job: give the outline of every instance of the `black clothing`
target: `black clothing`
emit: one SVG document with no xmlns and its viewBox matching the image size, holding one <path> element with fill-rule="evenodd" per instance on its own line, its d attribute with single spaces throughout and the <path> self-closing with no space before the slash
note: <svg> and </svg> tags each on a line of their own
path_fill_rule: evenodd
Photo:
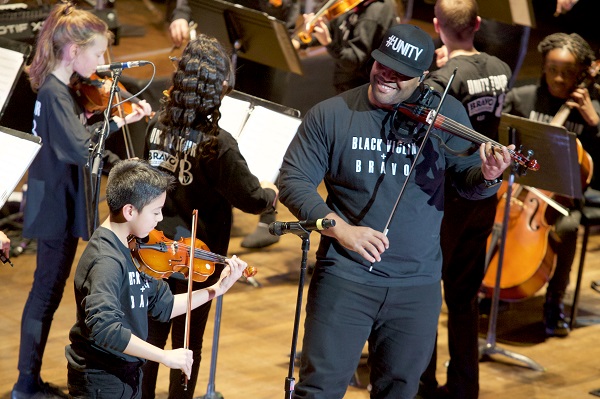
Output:
<svg viewBox="0 0 600 399">
<path fill-rule="evenodd" d="M 88 240 L 96 210 L 92 209 L 91 187 L 86 179 L 84 167 L 88 160 L 90 146 L 94 138 L 93 132 L 98 125 L 87 126 L 83 108 L 78 104 L 75 92 L 51 73 L 39 89 L 34 109 L 32 133 L 41 137 L 43 145 L 29 168 L 24 215 L 23 236 L 37 239 L 38 245 L 36 260 L 37 264 L 33 283 L 21 319 L 21 339 L 19 351 L 19 379 L 13 391 L 22 392 L 41 391 L 43 387 L 38 386 L 43 355 L 54 314 L 60 303 L 76 252 L 79 237 Z M 116 124 L 112 121 L 109 127 L 111 132 L 117 130 Z"/>
<path fill-rule="evenodd" d="M 143 359 L 128 355 L 123 352 L 134 335 L 145 341 L 148 334 L 148 316 L 164 322 L 170 319 L 172 313 L 174 298 L 165 281 L 142 274 L 136 269 L 132 259 L 130 249 L 124 246 L 113 232 L 101 226 L 94 233 L 81 257 L 74 278 L 75 295 L 77 307 L 77 319 L 69 334 L 70 343 L 65 350 L 71 377 L 68 384 L 73 395 L 81 394 L 80 390 L 93 391 L 101 387 L 92 385 L 97 381 L 92 377 L 100 373 L 117 385 L 127 376 L 122 382 L 127 385 L 139 381 Z M 81 377 L 87 374 L 91 375 L 91 379 Z"/>
<path fill-rule="evenodd" d="M 495 195 L 496 189 L 484 189 L 479 153 L 464 157 L 452 155 L 441 148 L 438 139 L 427 140 L 389 226 L 389 247 L 381 256 L 381 261 L 372 265 L 355 252 L 348 250 L 333 238 L 322 235 L 317 253 L 317 262 L 308 297 L 300 378 L 294 389 L 294 398 L 339 397 L 338 392 L 344 392 L 368 337 L 371 364 L 377 369 L 371 371 L 372 398 L 385 398 L 388 391 L 395 397 L 413 398 L 417 391 L 419 378 L 432 352 L 441 299 L 440 287 L 442 255 L 439 243 L 439 231 L 443 213 L 445 172 L 464 196 L 477 199 Z M 317 104 L 307 113 L 285 156 L 280 172 L 280 199 L 298 219 L 320 219 L 333 212 L 353 226 L 366 226 L 380 231 L 384 229 L 407 175 L 407 171 L 420 144 L 402 144 L 390 131 L 393 112 L 373 106 L 368 99 L 369 85 L 364 85 Z M 448 96 L 440 113 L 470 127 L 464 107 L 452 97 Z M 432 129 L 451 148 L 465 151 L 471 144 L 448 133 Z M 323 180 L 328 193 L 326 201 L 318 194 L 317 188 Z M 360 333 L 354 334 L 357 308 L 360 314 Z"/>
<path fill-rule="evenodd" d="M 238 0 L 236 1 L 228 1 L 231 3 L 238 4 L 245 7 L 263 12 L 285 23 L 288 30 L 293 30 L 297 19 L 300 14 L 300 4 L 298 1 L 290 0 L 282 0 L 281 5 L 280 6 L 276 6 L 267 0 Z M 193 18 L 194 10 L 190 7 L 189 0 L 178 0 L 177 5 L 172 14 L 171 21 L 178 19 L 184 19 L 188 21 Z"/>
<path fill-rule="evenodd" d="M 244 212 L 255 214 L 273 210 L 276 194 L 273 190 L 261 188 L 259 181 L 250 171 L 246 162 L 240 152 L 236 140 L 227 132 L 220 129 L 217 139 L 216 155 L 210 158 L 204 155 L 201 146 L 195 143 L 203 141 L 197 137 L 203 134 L 196 131 L 190 132 L 189 140 L 182 139 L 173 141 L 170 146 L 165 146 L 162 127 L 158 121 L 159 113 L 148 126 L 144 155 L 151 165 L 173 175 L 178 180 L 174 189 L 168 193 L 163 212 L 164 219 L 156 226 L 170 238 L 177 239 L 191 236 L 192 210 L 198 209 L 197 238 L 203 241 L 213 253 L 227 255 L 232 221 L 232 206 Z M 189 348 L 194 352 L 194 361 L 187 391 L 182 388 L 177 370 L 172 370 L 169 392 L 169 398 L 193 398 L 201 358 L 202 340 L 212 300 L 192 311 Z M 184 346 L 185 317 L 181 316 L 166 324 L 150 320 L 148 342 L 163 349 L 170 330 L 173 349 Z M 159 364 L 148 361 L 144 366 L 143 391 L 144 398 L 153 398 Z M 174 294 L 187 292 L 187 282 L 172 276 L 169 283 Z M 216 283 L 220 273 L 220 267 L 203 283 L 193 283 L 194 290 Z"/>
<path fill-rule="evenodd" d="M 92 226 L 88 226 L 89 214 L 94 214 L 85 192 L 84 167 L 88 160 L 92 134 L 97 125 L 87 126 L 83 108 L 78 104 L 75 92 L 51 73 L 38 92 L 35 109 L 32 133 L 41 137 L 43 145 L 28 170 L 27 193 L 24 215 L 24 237 L 53 239 L 68 234 L 88 240 Z M 118 129 L 114 121 L 110 126 L 111 132 Z"/>
<path fill-rule="evenodd" d="M 444 209 L 441 231 L 441 243 L 443 255 L 442 277 L 444 289 L 444 297 L 448 310 L 448 338 L 450 361 L 447 371 L 446 387 L 452 398 L 477 399 L 479 391 L 479 381 L 478 314 L 477 297 L 484 275 L 487 240 L 492 230 L 497 206 L 497 197 L 493 196 L 479 201 L 471 201 L 463 198 L 446 182 Z M 426 78 L 425 83 L 440 91 L 444 90 L 454 70 L 458 69 L 448 93 L 461 101 L 475 130 L 493 140 L 498 141 L 498 127 L 505 97 L 511 77 L 511 71 L 507 64 L 495 57 L 484 53 L 463 55 L 450 58 L 445 66 L 433 72 Z M 427 369 L 422 377 L 422 382 L 431 388 L 437 386 L 436 376 L 437 351 L 435 350 Z"/>
<path fill-rule="evenodd" d="M 198 132 L 191 132 L 190 141 L 182 140 L 173 144 L 172 148 L 165 148 L 160 139 L 162 133 L 161 126 L 152 120 L 149 125 L 144 154 L 151 165 L 175 176 L 178 182 L 173 190 L 168 193 L 163 212 L 164 219 L 158 224 L 158 228 L 164 232 L 167 237 L 188 237 L 191 230 L 191 216 L 194 209 L 198 210 L 198 238 L 208 245 L 212 252 L 223 255 L 227 255 L 232 219 L 232 206 L 246 213 L 256 214 L 272 209 L 276 196 L 272 189 L 262 189 L 258 180 L 251 172 L 239 149 L 236 140 L 227 132 L 221 129 L 218 135 L 218 153 L 214 158 L 208 159 L 202 155 L 201 147 L 195 143 Z"/>
<path fill-rule="evenodd" d="M 350 11 L 334 19 L 330 23 L 329 28 L 332 42 L 325 47 L 334 60 L 334 70 L 333 81 L 337 94 L 369 82 L 369 75 L 372 64 L 371 51 L 379 47 L 387 29 L 398 22 L 395 0 L 367 0 Z"/>
<path fill-rule="evenodd" d="M 445 89 L 454 69 L 459 68 L 448 93 L 460 100 L 466 110 L 474 130 L 488 137 L 494 141 L 498 141 L 498 128 L 509 81 L 511 76 L 511 71 L 507 64 L 495 57 L 485 53 L 480 53 L 472 55 L 462 55 L 450 58 L 444 67 L 429 74 L 425 80 L 426 84 L 441 92 Z"/>
<path fill-rule="evenodd" d="M 385 226 L 411 161 L 417 150 L 416 145 L 402 144 L 389 134 L 392 112 L 377 108 L 370 104 L 367 97 L 368 85 L 364 85 L 318 104 L 306 115 L 286 154 L 280 173 L 280 200 L 300 219 L 319 219 L 334 211 L 354 225 L 365 225 L 381 231 Z M 430 140 L 426 144 L 424 157 L 420 159 L 395 216 L 390 230 L 391 245 L 371 273 L 365 260 L 342 247 L 329 237 L 322 236 L 318 252 L 320 260 L 330 273 L 352 281 L 375 286 L 404 286 L 429 284 L 440 280 L 441 252 L 438 243 L 438 231 L 443 213 L 443 191 L 444 171 L 449 169 L 463 195 L 476 199 L 488 197 L 497 190 L 487 190 L 483 184 L 478 153 L 467 157 L 454 156 L 440 149 L 437 140 Z M 471 125 L 460 103 L 449 97 L 442 108 L 442 114 L 470 127 Z M 449 147 L 459 150 L 469 148 L 471 143 L 440 130 L 439 134 Z M 326 203 L 317 192 L 316 188 L 323 178 L 330 194 Z"/>
<path fill-rule="evenodd" d="M 552 119 L 556 114 L 565 101 L 565 100 L 553 97 L 548 90 L 546 84 L 541 85 L 530 85 L 514 88 L 508 94 L 505 106 L 504 111 L 510 114 L 545 123 L 550 123 Z M 600 125 L 594 126 L 589 126 L 578 111 L 571 111 L 564 126 L 569 131 L 576 133 L 584 149 L 591 155 L 594 160 L 600 160 Z M 600 162 L 595 162 L 594 168 L 593 179 L 591 185 L 592 188 L 600 189 Z M 594 106 L 597 113 L 600 113 L 600 103 L 592 97 Z"/>
<path fill-rule="evenodd" d="M 174 298 L 164 280 L 153 278 L 139 272 L 133 262 L 130 249 L 124 246 L 113 232 L 101 226 L 96 230 L 81 257 L 74 277 L 75 295 L 77 307 L 77 319 L 69 334 L 71 344 L 66 347 L 67 360 L 72 368 L 78 370 L 100 369 L 108 371 L 128 366 L 128 363 L 137 363 L 144 360 L 123 353 L 133 334 L 144 341 L 148 333 L 147 321 L 149 316 L 161 321 L 169 321 L 172 311 Z"/>
<path fill-rule="evenodd" d="M 235 90 L 277 103 L 282 103 L 285 87 L 287 86 L 288 72 L 267 66 L 238 56 L 236 68 L 236 79 Z M 230 2 L 255 10 L 263 12 L 285 23 L 288 30 L 292 31 L 295 27 L 296 20 L 300 14 L 300 5 L 298 1 L 292 0 L 282 0 L 281 6 L 276 7 L 267 0 L 239 0 Z M 187 0 L 179 0 L 173 12 L 171 21 L 182 18 L 189 21 L 194 19 L 195 13 L 200 11 L 192 8 Z M 230 48 L 233 43 L 223 43 Z"/>
<path fill-rule="evenodd" d="M 580 204 L 575 204 L 568 216 L 558 215 L 554 227 L 554 231 L 549 237 L 551 245 L 557 256 L 556 265 L 554 273 L 547 286 L 546 295 L 548 301 L 556 305 L 560 305 L 569 282 L 569 276 L 573 260 L 575 256 L 578 228 L 581 216 L 578 208 Z M 549 123 L 556 114 L 565 100 L 553 97 L 544 82 L 543 84 L 518 87 L 511 90 L 506 97 L 504 112 L 542 122 Z M 596 126 L 589 126 L 578 111 L 574 110 L 569 115 L 565 124 L 567 130 L 576 133 L 584 148 L 594 158 L 598 159 L 600 148 L 600 124 Z M 597 100 L 593 100 L 594 107 L 600 115 L 600 105 Z M 598 184 L 597 180 L 592 182 L 592 186 Z M 597 165 L 595 171 L 600 171 Z"/>
</svg>

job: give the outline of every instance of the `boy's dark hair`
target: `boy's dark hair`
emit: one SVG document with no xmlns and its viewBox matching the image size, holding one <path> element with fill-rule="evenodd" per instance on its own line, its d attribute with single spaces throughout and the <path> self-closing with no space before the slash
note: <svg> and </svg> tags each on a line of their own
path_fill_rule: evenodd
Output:
<svg viewBox="0 0 600 399">
<path fill-rule="evenodd" d="M 132 204 L 139 212 L 149 203 L 171 188 L 174 182 L 173 177 L 150 166 L 147 161 L 136 159 L 129 159 L 118 162 L 111 170 L 109 174 L 106 190 L 106 197 L 108 206 L 111 214 L 119 213 L 126 204 Z"/>
</svg>

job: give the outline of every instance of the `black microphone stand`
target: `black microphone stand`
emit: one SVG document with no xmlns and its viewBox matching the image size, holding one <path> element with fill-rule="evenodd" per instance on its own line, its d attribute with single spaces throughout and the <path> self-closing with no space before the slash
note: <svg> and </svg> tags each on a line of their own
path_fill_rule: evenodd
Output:
<svg viewBox="0 0 600 399">
<path fill-rule="evenodd" d="M 294 233 L 302 239 L 302 246 L 301 244 L 302 253 L 300 273 L 294 323 L 291 347 L 288 375 L 285 380 L 285 399 L 291 399 L 294 388 L 295 381 L 294 376 L 294 364 L 295 360 L 299 327 L 301 316 L 301 311 L 303 299 L 303 292 L 307 267 L 307 261 L 310 244 L 309 236 L 311 232 L 306 230 L 301 233 Z"/>
<path fill-rule="evenodd" d="M 113 80 L 110 91 L 107 106 L 104 113 L 103 127 L 98 131 L 98 142 L 91 150 L 87 166 L 90 171 L 90 175 L 93 189 L 92 194 L 92 211 L 94 211 L 92 232 L 98 227 L 98 211 L 100 194 L 101 178 L 104 160 L 103 162 L 106 139 L 108 138 L 111 112 L 114 97 L 119 90 L 118 85 L 118 81 L 122 73 L 122 69 L 113 69 Z"/>
<path fill-rule="evenodd" d="M 538 363 L 526 356 L 506 349 L 501 348 L 496 345 L 496 333 L 501 285 L 501 276 L 505 250 L 505 245 L 508 229 L 513 187 L 516 175 L 523 174 L 519 164 L 513 163 L 509 176 L 504 212 L 499 241 L 494 242 L 493 237 L 486 259 L 486 272 L 491 258 L 491 252 L 498 248 L 498 256 L 496 277 L 493 292 L 486 339 L 485 343 L 479 346 L 479 361 L 491 359 L 491 355 L 499 354 L 522 363 L 531 369 L 538 371 L 545 371 L 545 368 Z M 512 129 L 513 137 L 512 142 L 516 141 L 514 137 L 514 129 Z"/>
</svg>

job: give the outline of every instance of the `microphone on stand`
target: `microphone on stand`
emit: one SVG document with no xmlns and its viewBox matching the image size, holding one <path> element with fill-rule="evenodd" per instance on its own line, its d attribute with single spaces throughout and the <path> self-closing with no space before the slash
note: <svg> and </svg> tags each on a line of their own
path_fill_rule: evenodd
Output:
<svg viewBox="0 0 600 399">
<path fill-rule="evenodd" d="M 289 233 L 298 234 L 305 234 L 315 230 L 320 231 L 335 226 L 335 220 L 331 219 L 322 218 L 315 220 L 309 220 L 294 222 L 274 222 L 269 225 L 269 230 L 270 234 L 278 236 Z"/>
<path fill-rule="evenodd" d="M 105 72 L 121 69 L 133 68 L 151 64 L 151 62 L 147 61 L 130 61 L 128 62 L 115 62 L 110 64 L 100 65 L 96 68 L 96 72 L 100 73 Z"/>
</svg>

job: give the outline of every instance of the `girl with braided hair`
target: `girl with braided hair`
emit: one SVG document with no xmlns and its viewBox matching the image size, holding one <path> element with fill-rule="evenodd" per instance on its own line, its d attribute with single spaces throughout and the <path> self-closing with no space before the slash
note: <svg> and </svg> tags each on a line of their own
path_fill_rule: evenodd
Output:
<svg viewBox="0 0 600 399">
<path fill-rule="evenodd" d="M 168 96 L 164 98 L 162 107 L 148 127 L 146 138 L 145 154 L 151 165 L 176 177 L 175 188 L 168 193 L 163 212 L 164 219 L 157 226 L 167 237 L 177 240 L 190 235 L 192 211 L 198 209 L 197 238 L 204 242 L 215 253 L 227 255 L 232 219 L 232 206 L 246 213 L 257 214 L 274 209 L 278 191 L 274 184 L 267 182 L 261 183 L 250 171 L 246 162 L 240 152 L 235 139 L 217 125 L 221 116 L 219 109 L 223 97 L 234 88 L 235 78 L 230 56 L 217 40 L 207 35 L 202 34 L 187 44 L 173 76 L 173 85 Z M 193 351 L 194 361 L 187 391 L 180 384 L 180 373 L 175 370 L 170 375 L 169 398 L 193 398 L 201 357 L 202 340 L 211 305 L 210 302 L 192 311 L 189 348 Z M 149 320 L 149 342 L 158 347 L 164 347 L 170 331 L 173 349 L 184 345 L 185 317 L 179 317 L 165 323 Z M 148 361 L 144 366 L 143 398 L 154 398 L 159 364 Z M 187 282 L 174 274 L 168 281 L 173 293 L 179 293 L 187 291 Z M 214 278 L 220 274 L 216 272 L 205 283 L 194 283 L 194 289 L 214 284 Z"/>
<path fill-rule="evenodd" d="M 70 84 L 74 72 L 86 78 L 96 71 L 97 66 L 104 63 L 104 54 L 112 37 L 106 23 L 90 12 L 77 9 L 70 3 L 64 2 L 53 7 L 39 34 L 34 57 L 27 69 L 32 89 L 37 92 L 32 133 L 41 137 L 43 145 L 28 171 L 28 190 L 25 204 L 23 236 L 37 240 L 37 265 L 34 275 L 33 285 L 24 308 L 21 323 L 21 336 L 18 366 L 19 376 L 11 394 L 11 399 L 66 397 L 58 388 L 42 381 L 40 374 L 43 356 L 54 314 L 60 303 L 80 238 L 87 240 L 90 234 L 89 215 L 96 211 L 86 199 L 85 166 L 88 161 L 90 144 L 95 140 L 93 133 L 96 126 L 87 126 L 86 114 Z M 126 118 L 112 117 L 109 131 L 114 132 L 125 124 L 137 121 L 151 113 L 151 107 L 143 101 Z"/>
<path fill-rule="evenodd" d="M 539 84 L 513 88 L 506 97 L 504 112 L 549 124 L 562 105 L 566 104 L 572 109 L 564 125 L 567 130 L 576 133 L 584 148 L 594 158 L 598 150 L 600 131 L 600 104 L 590 94 L 588 88 L 579 85 L 595 58 L 592 50 L 588 43 L 579 34 L 554 33 L 544 38 L 537 47 L 542 56 L 542 74 Z M 569 216 L 558 215 L 555 220 L 548 220 L 556 226 L 550 237 L 550 243 L 557 256 L 555 271 L 547 287 L 544 308 L 545 335 L 565 337 L 570 331 L 563 312 L 563 298 L 569 282 L 569 277 L 576 250 L 577 233 L 581 217 L 580 204 L 573 203 Z"/>
</svg>

